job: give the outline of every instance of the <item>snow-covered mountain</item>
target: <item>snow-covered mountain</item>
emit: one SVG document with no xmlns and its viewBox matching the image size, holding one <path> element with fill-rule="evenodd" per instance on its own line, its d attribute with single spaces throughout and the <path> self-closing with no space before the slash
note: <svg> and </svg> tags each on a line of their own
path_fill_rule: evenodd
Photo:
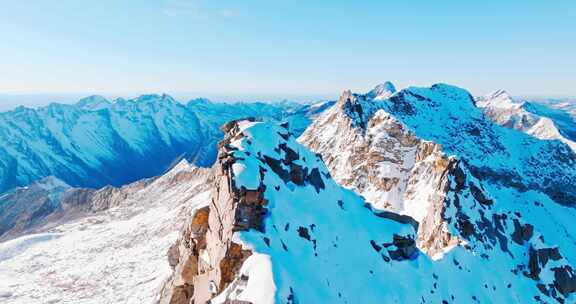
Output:
<svg viewBox="0 0 576 304">
<path fill-rule="evenodd" d="M 108 184 L 121 185 L 146 177 L 157 175 L 167 168 L 178 157 L 186 154 L 199 165 L 210 165 L 209 159 L 196 158 L 197 148 L 210 138 L 205 137 L 202 131 L 201 123 L 196 115 L 167 95 L 145 95 L 133 100 L 118 100 L 113 103 L 107 102 L 100 97 L 92 97 L 82 100 L 76 105 L 52 104 L 46 107 L 35 109 L 21 107 L 13 111 L 0 114 L 0 190 L 5 190 L 17 186 L 24 186 L 47 176 L 53 176 L 73 186 L 90 187 L 100 187 Z"/>
<path fill-rule="evenodd" d="M 17 188 L 7 192 L 0 196 L 0 241 L 20 235 L 29 232 L 35 227 L 41 225 L 45 219 L 58 210 L 67 210 L 75 207 L 62 202 L 61 195 L 71 189 L 69 185 L 53 177 L 47 177 L 27 187 Z"/>
<path fill-rule="evenodd" d="M 211 176 L 209 169 L 196 168 L 183 161 L 162 176 L 115 189 L 109 187 L 82 195 L 77 195 L 75 200 L 63 198 L 63 202 L 73 202 L 83 210 L 81 214 L 71 209 L 59 209 L 68 217 L 58 217 L 56 221 L 45 221 L 46 226 L 35 226 L 35 233 L 0 243 L 0 302 L 24 304 L 39 303 L 154 303 L 159 296 L 162 284 L 171 271 L 165 254 L 177 238 L 179 230 L 190 212 L 209 203 Z M 74 194 L 74 188 L 64 193 Z"/>
<path fill-rule="evenodd" d="M 306 129 L 320 114 L 329 109 L 335 104 L 335 101 L 322 101 L 314 103 L 307 104 L 289 111 L 289 115 L 281 121 L 287 122 L 290 130 L 296 137 L 303 133 Z"/>
<path fill-rule="evenodd" d="M 76 189 L 51 178 L 7 193 L 0 200 L 0 209 L 11 210 L 18 191 L 30 197 L 41 197 L 29 213 L 16 208 L 29 230 L 13 225 L 12 235 L 35 232 L 0 244 L 0 300 L 7 303 L 75 302 L 82 303 L 243 303 L 574 303 L 576 299 L 576 232 L 570 228 L 576 212 L 576 154 L 563 142 L 541 139 L 492 122 L 466 90 L 441 83 L 428 88 L 411 87 L 398 91 L 388 82 L 363 95 L 345 91 L 337 102 L 285 111 L 316 119 L 297 140 L 297 130 L 268 113 L 261 123 L 252 119 L 227 122 L 219 133 L 225 139 L 213 148 L 218 155 L 212 169 L 198 169 L 182 161 L 165 175 L 118 188 L 109 187 L 99 190 Z M 82 208 L 65 208 L 68 193 L 81 193 L 72 205 Z M 98 112 L 115 105 L 96 99 Z M 46 204 L 57 207 L 31 217 Z M 206 101 L 195 101 L 199 107 L 210 106 Z M 199 121 L 217 120 L 196 115 Z M 287 122 L 294 117 L 280 113 Z M 204 111 L 206 117 L 219 113 Z"/>
<path fill-rule="evenodd" d="M 169 255 L 175 262 L 173 275 L 164 287 L 160 303 L 392 303 L 518 303 L 547 302 L 572 303 L 576 289 L 576 279 L 571 262 L 576 251 L 568 221 L 574 216 L 573 209 L 556 203 L 542 194 L 532 193 L 536 201 L 523 202 L 521 192 L 473 175 L 469 164 L 454 157 L 441 157 L 434 169 L 443 173 L 440 191 L 446 192 L 436 213 L 444 228 L 435 231 L 435 237 L 448 236 L 456 241 L 434 258 L 416 247 L 417 231 L 430 225 L 424 221 L 418 223 L 408 216 L 374 209 L 360 196 L 336 183 L 319 155 L 298 144 L 287 128 L 269 123 L 240 121 L 226 125 L 226 138 L 221 146 L 218 161 L 213 169 L 215 183 L 211 196 L 212 204 L 195 211 Z M 412 103 L 411 114 L 419 113 L 432 100 L 449 104 L 465 102 L 473 106 L 473 100 L 465 91 L 444 85 L 437 85 L 430 89 L 412 89 L 394 94 L 404 106 L 391 106 L 404 112 Z M 337 106 L 350 102 L 360 95 L 345 94 Z M 552 225 L 552 221 L 539 221 L 543 215 L 557 217 L 558 225 Z M 420 201 L 422 209 L 431 200 L 424 192 Z"/>
<path fill-rule="evenodd" d="M 144 179 L 119 187 L 107 186 L 100 189 L 80 188 L 74 188 L 54 177 L 50 176 L 28 186 L 16 188 L 6 192 L 0 197 L 0 241 L 11 239 L 25 234 L 36 233 L 81 217 L 117 206 L 132 194 L 148 186 L 155 178 Z M 183 166 L 184 161 L 178 165 Z"/>
<path fill-rule="evenodd" d="M 574 262 L 575 242 L 570 223 L 575 214 L 576 199 L 572 190 L 576 180 L 574 164 L 576 155 L 561 142 L 542 140 L 496 125 L 477 108 L 471 95 L 462 89 L 440 84 L 427 88 L 410 87 L 381 100 L 373 99 L 370 94 L 355 94 L 345 91 L 336 105 L 321 115 L 298 140 L 322 155 L 335 180 L 361 194 L 375 207 L 411 216 L 419 223 L 417 242 L 420 249 L 437 259 L 458 244 L 471 248 L 477 254 L 490 256 L 500 254 L 518 256 L 507 252 L 511 242 L 525 244 L 517 239 L 521 221 L 529 225 L 530 233 L 537 232 L 553 248 L 559 248 L 570 263 Z M 526 246 L 533 249 L 540 246 L 537 242 Z M 488 254 L 485 249 L 495 250 Z M 537 282 L 543 278 L 533 277 Z"/>
<path fill-rule="evenodd" d="M 215 160 L 217 143 L 223 136 L 218 128 L 227 121 L 247 117 L 258 117 L 275 120 L 300 114 L 291 114 L 295 105 L 288 106 L 280 104 L 248 103 L 219 104 L 203 100 L 194 100 L 186 105 L 180 104 L 168 95 L 144 95 L 132 100 L 119 99 L 112 102 L 98 96 L 92 96 L 81 100 L 75 105 L 54 104 L 38 109 L 21 107 L 13 111 L 0 113 L 0 192 L 19 186 L 26 186 L 47 176 L 54 176 L 72 186 L 97 188 L 109 184 L 117 187 L 142 178 L 161 174 L 182 156 L 199 166 L 210 166 Z"/>
<path fill-rule="evenodd" d="M 564 97 L 560 98 L 546 97 L 523 97 L 522 99 L 536 104 L 540 104 L 552 109 L 561 111 L 569 114 L 572 118 L 576 118 L 576 97 Z"/>
<path fill-rule="evenodd" d="M 498 90 L 491 94 L 476 99 L 476 103 L 484 112 L 489 117 L 499 124 L 506 127 L 516 129 L 538 138 L 549 140 L 559 140 L 569 146 L 572 150 L 576 151 L 576 120 L 572 114 L 567 110 L 560 107 L 555 108 L 541 103 L 515 100 L 505 90 Z"/>
<path fill-rule="evenodd" d="M 203 125 L 203 130 L 207 137 L 213 139 L 202 144 L 200 154 L 209 155 L 211 165 L 217 156 L 218 142 L 225 136 L 219 127 L 230 121 L 246 118 L 254 118 L 262 121 L 289 122 L 291 127 L 291 131 L 297 134 L 301 134 L 308 126 L 317 114 L 326 109 L 334 103 L 326 102 L 318 103 L 327 105 L 317 107 L 312 105 L 287 102 L 275 103 L 251 102 L 225 103 L 216 103 L 206 99 L 201 98 L 192 100 L 187 104 L 187 108 L 197 115 L 201 122 L 205 122 Z"/>
</svg>

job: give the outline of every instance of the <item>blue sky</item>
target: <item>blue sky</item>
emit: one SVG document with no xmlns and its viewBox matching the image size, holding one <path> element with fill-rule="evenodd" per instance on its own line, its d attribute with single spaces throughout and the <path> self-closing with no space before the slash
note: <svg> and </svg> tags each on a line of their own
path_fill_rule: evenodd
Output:
<svg viewBox="0 0 576 304">
<path fill-rule="evenodd" d="M 469 89 L 475 94 L 484 94 L 501 87 L 516 95 L 576 95 L 576 1 L 397 1 L 257 0 L 105 0 L 91 1 L 69 0 L 0 0 L 0 94 L 41 93 L 105 93 L 123 94 L 159 92 L 234 95 L 268 94 L 273 95 L 336 95 L 343 89 L 364 90 L 388 79 L 400 86 L 427 85 L 438 82 L 452 83 Z"/>
</svg>

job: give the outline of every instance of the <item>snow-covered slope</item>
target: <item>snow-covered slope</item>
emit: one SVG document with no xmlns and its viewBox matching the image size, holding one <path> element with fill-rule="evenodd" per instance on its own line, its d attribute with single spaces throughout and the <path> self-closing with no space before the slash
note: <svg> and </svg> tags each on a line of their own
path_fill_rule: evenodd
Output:
<svg viewBox="0 0 576 304">
<path fill-rule="evenodd" d="M 79 205 L 89 206 L 89 212 L 55 226 L 45 227 L 32 234 L 20 237 L 0 244 L 0 303 L 153 303 L 159 294 L 159 289 L 170 272 L 169 262 L 166 258 L 166 252 L 177 237 L 183 221 L 192 210 L 209 204 L 210 170 L 196 168 L 183 161 L 164 175 L 152 180 L 135 183 L 113 191 L 109 188 L 101 190 Z"/>
<path fill-rule="evenodd" d="M 441 84 L 426 88 L 409 88 L 381 100 L 372 99 L 370 94 L 355 94 L 344 92 L 336 106 L 322 114 L 298 140 L 323 156 L 331 173 L 337 181 L 363 195 L 373 206 L 411 216 L 420 223 L 417 238 L 418 246 L 436 259 L 458 244 L 473 248 L 477 254 L 494 255 L 477 250 L 483 248 L 508 250 L 510 241 L 517 237 L 519 232 L 505 232 L 512 227 L 521 227 L 520 221 L 525 221 L 532 231 L 537 231 L 552 248 L 558 247 L 569 262 L 574 263 L 575 237 L 570 220 L 576 216 L 573 186 L 576 182 L 574 153 L 560 142 L 542 140 L 493 124 L 475 105 L 469 93 L 459 88 Z M 537 242 L 528 247 L 538 248 Z"/>
<path fill-rule="evenodd" d="M 523 193 L 494 183 L 485 184 L 471 173 L 467 162 L 444 156 L 435 169 L 443 174 L 441 185 L 446 196 L 438 213 L 444 224 L 438 234 L 446 233 L 457 239 L 456 246 L 433 259 L 416 248 L 415 239 L 420 227 L 412 218 L 394 213 L 373 210 L 363 198 L 335 183 L 319 155 L 298 144 L 287 128 L 270 123 L 239 121 L 227 125 L 224 129 L 227 135 L 221 146 L 217 163 L 213 169 L 216 176 L 210 205 L 199 210 L 188 219 L 188 224 L 171 252 L 176 262 L 173 275 L 163 290 L 161 303 L 263 303 L 512 303 L 551 302 L 570 303 L 575 300 L 576 280 L 571 264 L 576 250 L 568 222 L 574 216 L 572 208 L 556 204 L 544 195 L 530 191 L 538 203 L 521 201 Z M 440 84 L 430 89 L 413 89 L 392 95 L 405 105 L 389 105 L 407 115 L 419 113 L 429 102 L 442 100 L 451 107 L 460 108 L 453 103 L 468 102 L 473 106 L 472 100 L 465 91 Z M 555 216 L 565 226 L 552 226 L 550 221 L 536 223 L 534 216 Z M 515 205 L 524 212 L 513 212 L 504 208 Z M 366 111 L 353 117 L 372 117 Z M 426 127 L 434 127 L 434 123 L 424 119 Z M 353 104 L 346 109 L 360 109 Z M 344 94 L 346 101 L 354 95 Z M 410 119 L 399 112 L 401 119 Z"/>
<path fill-rule="evenodd" d="M 324 155 L 336 179 L 348 185 L 350 176 L 355 179 L 367 174 L 379 174 L 370 171 L 374 166 L 358 167 L 357 163 L 365 164 L 361 152 L 368 152 L 367 156 L 375 156 L 373 162 L 391 162 L 400 163 L 400 167 L 394 168 L 386 164 L 381 170 L 406 171 L 415 159 L 415 138 L 441 145 L 444 152 L 464 160 L 480 175 L 505 185 L 544 192 L 560 204 L 575 206 L 576 192 L 570 189 L 576 180 L 575 154 L 559 142 L 539 140 L 527 135 L 494 125 L 475 105 L 468 92 L 454 87 L 439 84 L 429 88 L 412 87 L 401 91 L 384 100 L 374 100 L 365 95 L 345 92 L 336 106 L 322 115 L 299 139 L 314 150 Z M 394 177 L 396 173 L 384 173 L 388 177 Z M 377 127 L 387 131 L 379 132 Z M 361 185 L 368 184 L 360 180 Z"/>
<path fill-rule="evenodd" d="M 288 123 L 290 131 L 296 136 L 298 136 L 303 133 L 306 129 L 320 114 L 329 109 L 335 104 L 335 101 L 322 101 L 314 103 L 307 104 L 295 109 L 292 109 L 287 116 L 282 120 Z"/>
<path fill-rule="evenodd" d="M 203 120 L 213 122 L 213 126 L 218 128 L 227 122 L 248 117 L 253 117 L 261 119 L 281 120 L 286 114 L 285 108 L 280 105 L 268 103 L 258 102 L 249 103 L 245 102 L 231 103 L 219 103 L 213 102 L 207 99 L 195 99 L 188 102 L 187 107 L 199 116 Z"/>
<path fill-rule="evenodd" d="M 67 184 L 53 177 L 47 177 L 27 187 L 17 188 L 7 192 L 0 196 L 0 241 L 8 238 L 12 238 L 31 229 L 36 226 L 41 225 L 48 216 L 54 213 L 59 209 L 67 209 L 67 206 L 62 204 L 61 195 L 71 189 Z"/>
<path fill-rule="evenodd" d="M 54 177 L 50 176 L 28 186 L 14 189 L 6 192 L 0 198 L 0 242 L 26 234 L 37 233 L 71 220 L 96 212 L 105 210 L 119 205 L 129 196 L 140 190 L 156 179 L 148 178 L 120 187 L 107 186 L 100 189 L 80 188 L 71 187 Z M 178 165 L 182 166 L 186 161 L 184 160 Z"/>
<path fill-rule="evenodd" d="M 133 100 L 118 100 L 113 103 L 107 103 L 100 97 L 93 97 L 83 100 L 77 105 L 52 104 L 46 107 L 35 109 L 21 107 L 11 112 L 0 113 L 0 191 L 17 186 L 24 186 L 44 177 L 52 175 L 73 186 L 92 187 L 100 187 L 109 184 L 119 186 L 142 178 L 161 174 L 178 156 L 189 153 L 194 160 L 195 149 L 208 139 L 203 135 L 200 122 L 194 114 L 168 96 L 146 95 Z M 196 163 L 200 165 L 210 165 L 210 163 L 198 158 Z"/>
<path fill-rule="evenodd" d="M 543 105 L 549 109 L 557 110 L 563 113 L 567 113 L 572 119 L 576 119 L 576 97 L 563 97 L 559 98 L 547 97 L 523 97 L 522 99 L 528 101 L 533 104 Z"/>
<path fill-rule="evenodd" d="M 199 166 L 210 166 L 215 160 L 217 143 L 223 136 L 218 127 L 230 120 L 249 117 L 260 117 L 265 119 L 278 120 L 299 115 L 290 107 L 261 103 L 234 103 L 230 104 L 214 103 L 204 100 L 191 101 L 186 107 L 167 95 L 144 95 L 132 100 L 119 99 L 111 102 L 100 96 L 92 96 L 81 100 L 75 105 L 54 104 L 38 109 L 21 107 L 13 111 L 0 113 L 0 192 L 19 186 L 26 186 L 47 176 L 54 176 L 72 186 L 98 188 L 108 184 L 119 186 L 144 178 L 161 174 L 182 156 Z"/>
<path fill-rule="evenodd" d="M 506 91 L 499 90 L 491 94 L 476 99 L 476 103 L 484 112 L 489 117 L 499 124 L 506 127 L 516 129 L 538 138 L 549 140 L 558 140 L 568 145 L 572 150 L 576 151 L 576 121 L 568 112 L 541 104 L 531 102 L 514 100 Z"/>
</svg>

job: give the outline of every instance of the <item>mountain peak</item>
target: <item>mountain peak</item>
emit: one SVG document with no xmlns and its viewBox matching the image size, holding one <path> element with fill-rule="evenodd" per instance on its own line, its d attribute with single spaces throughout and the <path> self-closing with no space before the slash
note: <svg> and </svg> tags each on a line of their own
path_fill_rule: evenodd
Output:
<svg viewBox="0 0 576 304">
<path fill-rule="evenodd" d="M 203 104 L 208 105 L 212 104 L 212 101 L 210 99 L 202 97 L 198 97 L 198 98 L 191 99 L 188 103 L 189 104 Z"/>
<path fill-rule="evenodd" d="M 111 104 L 107 99 L 102 96 L 98 95 L 93 95 L 84 98 L 78 101 L 77 106 L 85 110 L 99 110 L 107 107 Z"/>
<path fill-rule="evenodd" d="M 513 101 L 513 100 L 511 96 L 507 91 L 503 89 L 499 89 L 487 95 L 486 94 L 486 98 L 491 99 L 496 99 L 509 101 Z"/>
<path fill-rule="evenodd" d="M 136 102 L 153 103 L 174 104 L 178 102 L 170 95 L 163 93 L 165 94 L 146 94 L 142 95 L 135 99 Z"/>
<path fill-rule="evenodd" d="M 517 107 L 523 103 L 514 100 L 508 92 L 502 89 L 500 89 L 477 99 L 476 102 L 477 106 L 482 107 L 493 106 L 491 107 L 508 108 Z"/>
<path fill-rule="evenodd" d="M 507 91 L 503 89 L 499 89 L 489 94 L 488 96 L 494 97 L 503 96 L 508 96 L 509 98 L 509 95 Z"/>
<path fill-rule="evenodd" d="M 371 99 L 385 99 L 389 97 L 396 92 L 396 88 L 395 87 L 391 82 L 387 81 L 383 83 L 378 85 L 373 89 L 369 92 L 367 93 L 367 97 Z"/>
</svg>

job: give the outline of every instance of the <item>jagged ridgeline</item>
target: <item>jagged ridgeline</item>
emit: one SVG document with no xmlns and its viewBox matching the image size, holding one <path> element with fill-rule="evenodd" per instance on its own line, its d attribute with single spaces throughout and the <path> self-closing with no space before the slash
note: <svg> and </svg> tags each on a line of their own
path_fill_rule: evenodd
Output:
<svg viewBox="0 0 576 304">
<path fill-rule="evenodd" d="M 570 147 L 572 122 L 563 114 L 524 103 L 520 106 L 502 91 L 474 100 L 467 91 L 441 83 L 428 88 L 411 87 L 397 91 L 393 84 L 387 82 L 364 94 L 344 92 L 338 101 L 302 106 L 247 104 L 225 105 L 197 99 L 184 107 L 166 96 L 144 96 L 137 100 L 109 102 L 95 96 L 72 106 L 54 105 L 37 110 L 21 109 L 0 115 L 0 152 L 0 168 L 9 172 L 1 177 L 16 183 L 54 173 L 53 168 L 65 167 L 78 173 L 76 159 L 91 160 L 90 169 L 107 165 L 99 157 L 114 155 L 116 140 L 105 140 L 110 132 L 124 133 L 126 144 L 146 151 L 149 138 L 173 143 L 173 135 L 196 141 L 198 134 L 211 141 L 185 148 L 204 151 L 185 155 L 196 164 L 210 154 L 212 168 L 198 168 L 184 159 L 160 176 L 117 187 L 94 189 L 77 188 L 56 177 L 46 177 L 30 185 L 4 192 L 0 197 L 0 240 L 0 265 L 0 303 L 72 302 L 108 303 L 342 303 L 575 303 L 576 230 L 571 227 L 576 215 L 576 156 Z M 157 167 L 159 160 L 151 156 L 143 166 Z M 251 120 L 233 120 L 247 116 L 262 116 Z M 290 121 L 290 125 L 276 124 L 275 120 Z M 311 121 L 315 120 L 299 138 L 295 139 Z M 93 183 L 102 182 L 101 176 L 94 176 Z M 193 124 L 180 125 L 180 118 Z"/>
<path fill-rule="evenodd" d="M 88 97 L 73 105 L 54 104 L 36 109 L 20 107 L 13 111 L 0 113 L 0 193 L 18 186 L 27 186 L 48 176 L 53 176 L 72 186 L 98 188 L 106 185 L 121 186 L 137 180 L 162 174 L 179 160 L 185 158 L 194 164 L 203 167 L 210 167 L 216 158 L 217 144 L 223 136 L 219 128 L 224 122 L 245 117 L 258 117 L 265 120 L 288 120 L 294 123 L 294 132 L 301 133 L 308 125 L 320 106 L 295 104 L 290 102 L 278 103 L 214 103 L 204 99 L 191 100 L 187 105 L 178 102 L 168 95 L 144 95 L 135 99 L 118 99 L 112 102 L 98 96 Z"/>
<path fill-rule="evenodd" d="M 535 295 L 533 300 L 551 297 L 562 303 L 576 290 L 576 282 L 572 267 L 576 252 L 574 230 L 570 228 L 575 215 L 575 155 L 564 141 L 542 140 L 497 125 L 484 115 L 468 92 L 452 86 L 440 84 L 427 88 L 410 87 L 379 100 L 371 94 L 354 94 L 346 91 L 335 106 L 320 116 L 300 138 L 301 142 L 322 155 L 333 177 L 340 183 L 360 193 L 375 207 L 411 216 L 420 223 L 417 240 L 418 247 L 438 260 L 455 246 L 464 246 L 487 260 L 503 254 L 510 272 L 532 278 L 542 295 Z M 567 263 L 562 266 L 550 264 L 551 260 Z"/>
<path fill-rule="evenodd" d="M 439 191 L 446 193 L 436 207 L 425 209 L 443 221 L 439 234 L 455 240 L 433 258 L 417 244 L 422 229 L 429 229 L 427 221 L 418 223 L 409 216 L 373 208 L 368 201 L 337 183 L 320 156 L 299 143 L 286 127 L 270 123 L 247 121 L 236 121 L 225 126 L 226 138 L 220 145 L 218 160 L 213 169 L 214 179 L 211 204 L 194 212 L 179 240 L 171 249 L 169 254 L 174 273 L 163 289 L 161 303 L 321 303 L 515 303 L 549 302 L 572 303 L 576 282 L 570 260 L 574 257 L 573 243 L 563 248 L 547 245 L 550 238 L 555 244 L 561 237 L 552 235 L 551 228 L 529 223 L 522 215 L 501 209 L 506 206 L 488 192 L 480 179 L 474 176 L 466 164 L 453 157 L 443 157 L 434 170 L 442 171 Z M 344 109 L 348 109 L 353 95 L 344 94 Z M 420 157 L 426 158 L 438 150 L 430 149 Z M 538 210 L 542 206 L 530 205 L 521 208 Z M 355 127 L 368 124 L 350 124 Z M 343 155 L 351 152 L 343 149 Z"/>
</svg>

